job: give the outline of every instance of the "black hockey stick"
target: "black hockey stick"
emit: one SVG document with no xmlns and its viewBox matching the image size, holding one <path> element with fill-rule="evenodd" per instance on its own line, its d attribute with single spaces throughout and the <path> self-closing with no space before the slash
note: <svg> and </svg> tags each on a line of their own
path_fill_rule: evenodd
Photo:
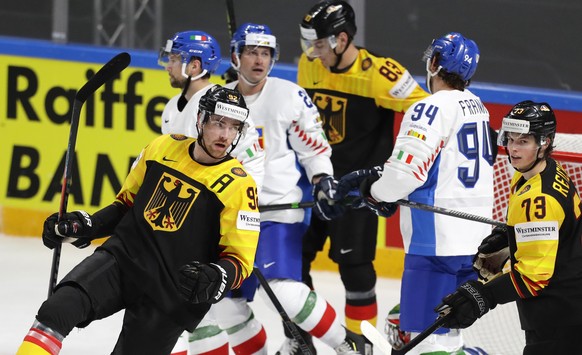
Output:
<svg viewBox="0 0 582 355">
<path fill-rule="evenodd" d="M 310 202 L 298 202 L 282 204 L 269 205 L 259 206 L 259 211 L 261 212 L 274 211 L 292 209 L 299 209 L 310 208 L 314 206 L 316 202 L 312 201 L 308 201 Z"/>
<path fill-rule="evenodd" d="M 395 202 L 397 205 L 418 209 L 451 216 L 462 219 L 469 220 L 502 227 L 506 227 L 505 223 L 493 220 L 488 218 L 467 213 L 455 210 L 452 210 L 445 208 L 401 199 Z M 297 202 L 293 203 L 269 205 L 259 206 L 259 211 L 262 212 L 282 210 L 290 209 L 311 208 L 316 204 L 313 200 L 308 202 Z M 352 200 L 348 199 L 342 204 L 349 207 L 352 203 Z"/>
<path fill-rule="evenodd" d="M 371 324 L 365 321 L 361 323 L 361 329 L 364 336 L 368 339 L 379 349 L 386 355 L 403 355 L 407 353 L 439 328 L 443 326 L 446 321 L 450 318 L 452 313 L 448 313 L 438 317 L 436 321 L 409 342 L 399 349 L 394 349 L 380 332 Z"/>
<path fill-rule="evenodd" d="M 261 271 L 256 267 L 254 267 L 254 273 L 257 277 L 261 285 L 264 289 L 268 296 L 283 320 L 284 325 L 292 336 L 298 343 L 301 351 L 301 354 L 312 355 L 312 353 L 307 344 L 305 340 L 299 332 L 296 325 L 290 318 L 280 303 Z"/>
<path fill-rule="evenodd" d="M 451 210 L 446 208 L 410 201 L 404 200 L 402 199 L 395 202 L 397 205 L 413 208 L 432 212 L 436 213 L 450 216 L 462 219 L 469 220 L 497 226 L 502 227 L 506 227 L 505 223 L 497 221 L 484 217 L 475 215 L 468 213 L 455 210 Z"/>
<path fill-rule="evenodd" d="M 226 0 L 226 8 L 227 10 L 226 15 L 228 32 L 231 39 L 236 29 L 236 24 L 234 6 L 234 0 Z M 238 74 L 236 70 L 230 65 L 227 70 L 223 73 L 221 77 L 228 83 L 238 80 Z"/>
<path fill-rule="evenodd" d="M 236 24 L 234 8 L 234 1 L 232 0 L 226 0 L 227 16 L 227 22 L 229 35 L 232 37 L 232 36 L 236 30 Z"/>
<path fill-rule="evenodd" d="M 98 89 L 108 81 L 125 69 L 129 64 L 131 59 L 128 53 L 123 52 L 117 55 L 107 63 L 79 89 L 75 96 L 73 104 L 70 122 L 70 130 L 65 159 L 65 163 L 58 215 L 58 222 L 62 219 L 66 212 L 69 193 L 72 182 L 72 172 L 71 172 L 74 156 L 81 109 L 86 100 Z M 59 265 L 62 245 L 58 244 L 54 249 L 53 254 L 49 285 L 48 296 L 51 296 L 57 283 Z"/>
</svg>

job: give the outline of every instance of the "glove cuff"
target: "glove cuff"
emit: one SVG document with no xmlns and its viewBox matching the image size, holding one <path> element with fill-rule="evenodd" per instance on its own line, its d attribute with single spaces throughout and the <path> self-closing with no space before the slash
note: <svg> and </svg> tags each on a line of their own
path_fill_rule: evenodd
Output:
<svg viewBox="0 0 582 355">
<path fill-rule="evenodd" d="M 459 290 L 461 290 L 469 297 L 475 300 L 475 304 L 479 307 L 479 317 L 480 317 L 487 313 L 491 309 L 495 308 L 496 304 L 493 298 L 493 296 L 489 289 L 486 288 L 483 284 L 478 281 L 471 280 L 460 286 Z"/>
<path fill-rule="evenodd" d="M 365 198 L 373 198 L 370 191 L 371 189 L 372 184 L 379 179 L 379 177 L 373 176 L 372 176 L 363 180 L 359 187 L 360 195 Z"/>
<path fill-rule="evenodd" d="M 214 263 L 208 264 L 216 269 L 221 275 L 221 283 L 219 287 L 218 291 L 211 301 L 213 304 L 219 301 L 234 287 L 238 287 L 242 281 L 242 277 L 237 273 L 237 269 L 241 269 L 234 265 L 235 262 L 229 258 L 224 258 Z M 234 283 L 239 279 L 238 284 Z"/>
</svg>

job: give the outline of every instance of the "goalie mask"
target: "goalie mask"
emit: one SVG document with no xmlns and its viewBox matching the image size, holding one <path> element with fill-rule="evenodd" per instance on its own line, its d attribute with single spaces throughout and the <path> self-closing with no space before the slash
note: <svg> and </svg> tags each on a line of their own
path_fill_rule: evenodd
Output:
<svg viewBox="0 0 582 355">
<path fill-rule="evenodd" d="M 200 98 L 199 105 L 199 121 L 197 126 L 198 132 L 198 141 L 207 154 L 216 159 L 221 158 L 212 156 L 206 148 L 203 138 L 203 132 L 205 125 L 210 124 L 216 125 L 230 129 L 236 129 L 236 132 L 232 132 L 237 136 L 233 140 L 231 148 L 227 153 L 230 153 L 237 145 L 241 137 L 245 135 L 248 125 L 247 120 L 249 111 L 242 95 L 237 91 L 217 85 L 211 88 Z M 240 122 L 236 127 L 230 126 L 223 122 L 224 118 Z"/>
<path fill-rule="evenodd" d="M 328 1 L 320 2 L 313 6 L 304 17 L 300 25 L 301 41 L 302 51 L 310 58 L 316 58 L 320 56 L 322 51 L 321 47 L 329 47 L 330 50 L 335 50 L 337 43 L 336 36 L 341 32 L 347 33 L 350 42 L 356 33 L 355 14 L 352 7 L 346 1 Z M 325 41 L 320 40 L 325 39 Z"/>
<path fill-rule="evenodd" d="M 236 57 L 236 62 L 231 59 L 231 65 L 238 73 L 240 69 L 240 56 L 245 47 L 252 50 L 252 48 L 261 47 L 267 47 L 271 49 L 271 61 L 267 75 L 270 73 L 275 63 L 279 57 L 279 46 L 276 41 L 276 37 L 272 34 L 271 30 L 267 25 L 263 25 L 251 23 L 245 23 L 238 28 L 233 35 L 230 44 L 231 51 Z"/>
<path fill-rule="evenodd" d="M 186 66 L 194 59 L 200 60 L 202 68 L 202 73 L 190 79 L 195 80 L 202 77 L 207 74 L 211 74 L 216 71 L 220 63 L 221 58 L 220 47 L 216 40 L 211 36 L 204 32 L 200 31 L 186 31 L 177 33 L 170 39 L 168 39 L 165 46 L 161 48 L 158 57 L 158 63 L 160 66 L 167 67 L 172 55 L 179 55 L 182 65 L 182 75 L 186 78 L 190 77 L 186 73 Z"/>
</svg>

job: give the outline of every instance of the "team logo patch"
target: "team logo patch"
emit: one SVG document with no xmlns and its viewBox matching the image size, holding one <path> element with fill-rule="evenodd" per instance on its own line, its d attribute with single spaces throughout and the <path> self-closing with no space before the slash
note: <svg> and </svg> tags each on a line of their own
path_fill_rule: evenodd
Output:
<svg viewBox="0 0 582 355">
<path fill-rule="evenodd" d="M 243 169 L 239 167 L 236 167 L 231 169 L 231 173 L 237 176 L 242 177 L 246 177 L 247 175 L 247 174 Z"/>
<path fill-rule="evenodd" d="M 317 107 L 322 121 L 322 127 L 327 138 L 331 145 L 339 143 L 344 140 L 346 131 L 346 119 L 345 115 L 348 102 L 346 98 L 343 98 L 320 93 L 314 93 L 313 102 Z"/>
<path fill-rule="evenodd" d="M 173 232 L 179 229 L 197 197 L 199 196 L 200 190 L 189 184 L 165 172 L 160 179 L 144 211 L 144 218 L 154 230 L 160 230 L 169 232 Z"/>
<path fill-rule="evenodd" d="M 179 141 L 187 139 L 188 138 L 184 135 L 180 134 L 171 134 L 171 137 L 174 139 Z"/>
<path fill-rule="evenodd" d="M 524 186 L 522 190 L 516 195 L 519 196 L 520 196 L 526 193 L 531 189 L 531 185 L 527 185 L 525 186 Z"/>
<path fill-rule="evenodd" d="M 371 58 L 365 58 L 362 62 L 361 67 L 363 71 L 365 71 L 369 69 L 372 65 L 372 61 Z"/>
</svg>

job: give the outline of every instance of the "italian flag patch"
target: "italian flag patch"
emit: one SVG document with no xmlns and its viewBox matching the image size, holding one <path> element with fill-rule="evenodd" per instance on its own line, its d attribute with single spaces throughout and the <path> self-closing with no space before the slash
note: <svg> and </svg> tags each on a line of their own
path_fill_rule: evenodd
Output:
<svg viewBox="0 0 582 355">
<path fill-rule="evenodd" d="M 401 150 L 398 154 L 397 157 L 398 160 L 402 160 L 409 164 L 411 163 L 414 157 L 414 156 L 405 152 Z"/>
</svg>

